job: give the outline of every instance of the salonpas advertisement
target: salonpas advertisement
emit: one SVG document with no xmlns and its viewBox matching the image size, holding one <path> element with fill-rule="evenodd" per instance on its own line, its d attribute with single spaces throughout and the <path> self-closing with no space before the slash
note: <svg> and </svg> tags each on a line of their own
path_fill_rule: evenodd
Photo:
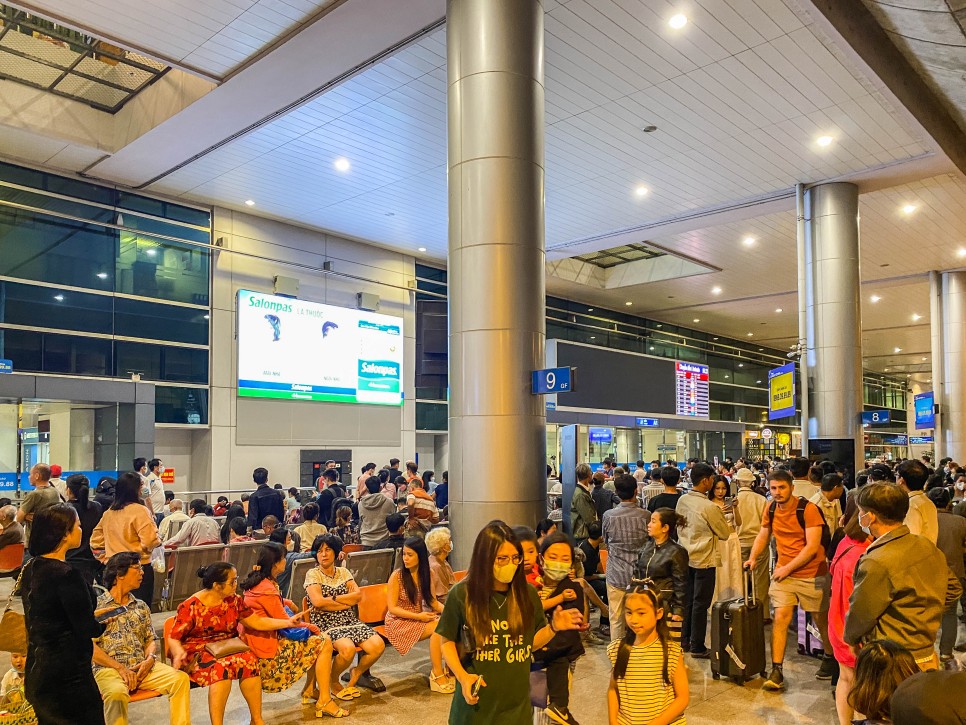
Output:
<svg viewBox="0 0 966 725">
<path fill-rule="evenodd" d="M 240 290 L 237 298 L 238 364 L 238 394 L 242 396 L 300 400 L 395 405 L 402 404 L 403 324 L 401 318 L 249 291 Z"/>
</svg>

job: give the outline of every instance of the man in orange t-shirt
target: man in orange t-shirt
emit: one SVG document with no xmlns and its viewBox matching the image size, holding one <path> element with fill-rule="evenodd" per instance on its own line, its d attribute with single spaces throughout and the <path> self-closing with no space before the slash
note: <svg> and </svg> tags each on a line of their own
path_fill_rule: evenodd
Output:
<svg viewBox="0 0 966 725">
<path fill-rule="evenodd" d="M 775 536 L 778 557 L 768 594 L 775 611 L 772 632 L 772 651 L 773 669 L 762 687 L 772 690 L 783 690 L 785 686 L 782 669 L 788 629 L 797 606 L 811 614 L 822 635 L 823 641 L 827 640 L 827 618 L 829 591 L 825 553 L 822 543 L 824 517 L 816 505 L 804 499 L 803 511 L 799 512 L 800 498 L 793 496 L 793 478 L 787 471 L 775 470 L 768 478 L 772 501 L 764 511 L 761 529 L 753 545 L 745 569 L 753 568 L 759 555 L 765 551 L 772 536 Z M 831 667 L 823 661 L 823 668 Z"/>
</svg>

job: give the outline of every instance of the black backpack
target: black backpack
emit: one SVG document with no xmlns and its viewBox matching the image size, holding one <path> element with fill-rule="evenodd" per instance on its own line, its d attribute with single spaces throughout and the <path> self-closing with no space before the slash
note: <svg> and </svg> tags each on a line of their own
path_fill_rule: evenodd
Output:
<svg viewBox="0 0 966 725">
<path fill-rule="evenodd" d="M 803 497 L 798 497 L 798 503 L 796 507 L 796 517 L 802 530 L 806 531 L 805 518 L 805 513 L 806 508 L 811 502 Z M 821 543 L 825 556 L 829 552 L 831 541 L 831 533 L 824 516 L 819 512 L 822 518 L 822 524 Z M 769 527 L 773 529 L 773 524 L 774 516 L 777 506 L 777 502 L 773 500 L 769 506 L 768 515 Z"/>
</svg>

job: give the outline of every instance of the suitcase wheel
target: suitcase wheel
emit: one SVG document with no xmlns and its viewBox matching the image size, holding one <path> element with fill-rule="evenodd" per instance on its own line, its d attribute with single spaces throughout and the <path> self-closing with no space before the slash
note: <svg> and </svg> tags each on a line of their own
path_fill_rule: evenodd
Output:
<svg viewBox="0 0 966 725">
<path fill-rule="evenodd" d="M 713 679 L 716 680 L 720 680 L 720 674 L 715 672 L 713 672 L 712 675 Z"/>
<path fill-rule="evenodd" d="M 805 654 L 805 647 L 802 645 L 798 645 L 798 650 L 799 654 Z"/>
<path fill-rule="evenodd" d="M 762 679 L 766 679 L 767 677 L 767 673 L 764 671 L 763 670 L 760 674 L 760 676 Z"/>
</svg>

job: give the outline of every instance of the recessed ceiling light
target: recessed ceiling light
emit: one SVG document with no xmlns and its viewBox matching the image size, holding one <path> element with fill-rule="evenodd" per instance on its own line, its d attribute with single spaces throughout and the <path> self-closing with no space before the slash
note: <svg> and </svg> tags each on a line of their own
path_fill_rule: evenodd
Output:
<svg viewBox="0 0 966 725">
<path fill-rule="evenodd" d="M 341 157 L 335 160 L 334 165 L 335 169 L 341 172 L 347 172 L 350 168 L 350 162 L 345 158 Z"/>
<path fill-rule="evenodd" d="M 590 339 L 592 340 L 595 339 L 595 336 L 590 336 L 589 340 Z"/>
<path fill-rule="evenodd" d="M 725 376 L 724 374 L 724 378 L 729 380 L 730 376 L 726 374 Z"/>
<path fill-rule="evenodd" d="M 656 324 L 656 328 L 661 328 L 664 326 L 661 324 Z"/>
<path fill-rule="evenodd" d="M 757 379 L 756 384 L 761 384 L 762 382 L 762 380 L 758 380 Z"/>
<path fill-rule="evenodd" d="M 758 348 L 759 353 L 764 351 L 764 348 Z"/>
<path fill-rule="evenodd" d="M 717 295 L 722 293 L 722 288 L 717 286 L 711 289 L 712 294 L 713 294 Z"/>
<path fill-rule="evenodd" d="M 676 29 L 681 29 L 686 25 L 688 21 L 687 17 L 683 14 L 676 14 L 669 19 L 668 24 L 671 28 Z"/>
<path fill-rule="evenodd" d="M 743 363 L 738 363 L 738 367 L 741 368 L 743 368 Z"/>
<path fill-rule="evenodd" d="M 700 321 L 700 319 L 698 318 L 694 318 L 693 321 L 695 323 L 699 323 Z"/>
<path fill-rule="evenodd" d="M 833 140 L 834 140 L 832 136 L 826 136 L 821 136 L 816 139 L 816 143 L 821 147 L 827 147 L 832 144 Z"/>
<path fill-rule="evenodd" d="M 152 248 L 150 248 L 146 250 L 146 254 L 149 256 L 155 256 L 156 254 L 156 250 Z"/>
<path fill-rule="evenodd" d="M 649 349 L 649 350 L 653 351 L 655 349 L 654 346 L 650 346 Z"/>
<path fill-rule="evenodd" d="M 632 301 L 626 301 L 625 304 L 625 306 L 631 306 L 633 304 Z"/>
<path fill-rule="evenodd" d="M 927 356 L 923 356 L 921 359 L 922 361 L 926 361 L 928 359 Z"/>
<path fill-rule="evenodd" d="M 647 187 L 643 186 L 638 186 L 635 190 L 636 195 L 639 197 L 643 197 L 647 195 L 649 191 Z"/>
<path fill-rule="evenodd" d="M 418 250 L 420 252 L 426 252 L 427 250 L 427 248 L 423 247 L 419 247 Z"/>
<path fill-rule="evenodd" d="M 720 338 L 716 337 L 712 337 L 713 341 L 716 341 Z"/>
<path fill-rule="evenodd" d="M 594 310 L 594 308 L 588 308 L 588 312 L 593 312 Z"/>
<path fill-rule="evenodd" d="M 927 379 L 926 381 L 927 383 L 931 383 L 932 381 L 931 379 Z"/>
<path fill-rule="evenodd" d="M 898 347 L 895 347 L 894 349 L 894 353 L 898 353 L 902 351 L 902 348 Z"/>
<path fill-rule="evenodd" d="M 65 297 L 61 294 L 58 294 L 54 296 L 54 300 L 58 301 L 59 302 L 64 301 Z"/>
<path fill-rule="evenodd" d="M 105 272 L 101 272 L 96 275 L 99 279 L 107 279 L 109 275 Z"/>
<path fill-rule="evenodd" d="M 245 204 L 246 205 L 250 207 L 255 205 L 255 201 L 251 199 L 249 199 L 244 202 Z"/>
<path fill-rule="evenodd" d="M 915 313 L 911 315 L 913 321 L 917 321 L 921 319 L 921 315 Z"/>
<path fill-rule="evenodd" d="M 776 308 L 775 311 L 777 313 L 781 313 L 783 312 L 783 308 L 779 307 L 780 308 Z"/>
<path fill-rule="evenodd" d="M 752 332 L 748 332 L 747 335 L 747 337 L 752 337 L 754 333 Z"/>
<path fill-rule="evenodd" d="M 756 239 L 750 236 L 746 236 L 742 241 L 743 245 L 747 247 L 751 247 L 756 243 Z"/>
<path fill-rule="evenodd" d="M 877 295 L 872 295 L 870 298 L 870 302 L 875 303 L 876 303 L 881 300 L 881 297 Z"/>
<path fill-rule="evenodd" d="M 959 248 L 956 254 L 960 257 L 966 257 L 966 248 Z"/>
<path fill-rule="evenodd" d="M 904 214 L 909 215 L 916 211 L 918 207 L 914 204 L 905 204 L 901 209 Z"/>
<path fill-rule="evenodd" d="M 888 372 L 889 370 L 889 369 L 887 366 L 885 369 L 884 367 L 884 372 Z"/>
</svg>

